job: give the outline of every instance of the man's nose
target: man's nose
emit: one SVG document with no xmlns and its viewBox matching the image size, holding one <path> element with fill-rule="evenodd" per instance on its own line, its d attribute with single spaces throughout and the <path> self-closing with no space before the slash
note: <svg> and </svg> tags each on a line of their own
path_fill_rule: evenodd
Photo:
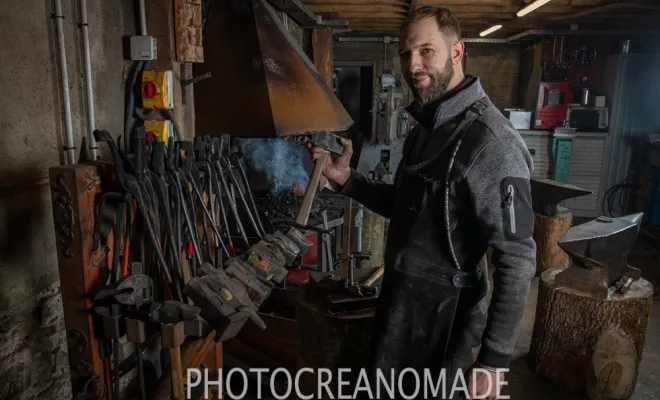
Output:
<svg viewBox="0 0 660 400">
<path fill-rule="evenodd" d="M 411 53 L 409 57 L 409 61 L 408 68 L 410 73 L 413 74 L 421 70 L 423 70 L 423 66 L 422 59 L 419 53 L 417 52 L 411 52 Z"/>
</svg>

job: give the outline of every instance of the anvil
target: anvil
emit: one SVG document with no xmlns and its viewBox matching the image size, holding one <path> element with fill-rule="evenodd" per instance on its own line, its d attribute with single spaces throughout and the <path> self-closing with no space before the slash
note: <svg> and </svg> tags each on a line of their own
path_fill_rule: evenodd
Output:
<svg viewBox="0 0 660 400">
<path fill-rule="evenodd" d="M 532 205 L 534 213 L 552 217 L 559 217 L 568 214 L 570 211 L 560 205 L 562 201 L 573 198 L 592 194 L 592 191 L 586 190 L 573 185 L 547 179 L 532 178 L 530 181 L 531 185 Z"/>
<path fill-rule="evenodd" d="M 555 286 L 561 286 L 568 287 L 595 295 L 601 298 L 610 298 L 614 292 L 625 294 L 633 282 L 641 277 L 641 271 L 627 265 L 627 258 L 632 250 L 641 226 L 643 212 L 615 218 L 601 217 L 583 224 L 572 227 L 558 244 L 571 258 L 573 262 L 567 269 L 557 274 L 555 278 Z"/>
</svg>

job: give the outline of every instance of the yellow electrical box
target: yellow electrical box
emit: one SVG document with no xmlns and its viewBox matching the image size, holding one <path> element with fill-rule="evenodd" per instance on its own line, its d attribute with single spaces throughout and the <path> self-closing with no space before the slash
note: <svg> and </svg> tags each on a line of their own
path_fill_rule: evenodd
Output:
<svg viewBox="0 0 660 400">
<path fill-rule="evenodd" d="M 171 121 L 167 120 L 146 120 L 144 124 L 147 136 L 149 138 L 155 137 L 160 141 L 165 143 L 167 145 L 169 142 L 169 138 L 173 136 L 173 129 Z"/>
<path fill-rule="evenodd" d="M 173 77 L 172 71 L 167 71 L 145 70 L 142 75 L 142 79 L 141 90 L 143 107 L 146 109 L 153 109 L 170 110 L 174 108 Z"/>
</svg>

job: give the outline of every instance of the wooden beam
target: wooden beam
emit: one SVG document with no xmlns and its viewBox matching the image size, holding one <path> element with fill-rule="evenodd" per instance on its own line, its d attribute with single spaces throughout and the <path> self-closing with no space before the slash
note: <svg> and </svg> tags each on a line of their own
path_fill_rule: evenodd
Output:
<svg viewBox="0 0 660 400">
<path fill-rule="evenodd" d="M 397 13 L 401 12 L 406 13 L 407 9 L 405 7 L 397 5 L 351 5 L 338 4 L 334 5 L 309 5 L 308 8 L 315 13 L 326 13 L 339 12 L 337 13 L 354 12 L 371 13 L 373 16 L 377 13 Z"/>
<path fill-rule="evenodd" d="M 415 11 L 418 6 L 419 0 L 410 0 L 410 6 L 409 4 L 408 14 L 410 15 Z"/>
<path fill-rule="evenodd" d="M 338 12 L 333 14 L 339 18 L 345 18 L 349 19 L 358 18 L 374 18 L 374 12 Z M 400 12 L 392 12 L 384 13 L 386 12 L 378 13 L 378 17 L 386 19 L 397 18 L 405 17 L 408 14 L 404 11 Z"/>
<path fill-rule="evenodd" d="M 337 0 L 306 0 L 302 2 L 307 6 L 312 5 L 339 5 L 337 4 L 346 5 L 397 5 L 402 7 L 406 7 L 409 3 L 408 0 L 343 0 L 340 2 Z"/>
<path fill-rule="evenodd" d="M 478 12 L 482 13 L 497 12 L 516 13 L 521 7 L 514 5 L 481 4 L 449 4 L 439 1 L 428 2 L 430 0 L 420 0 L 425 3 L 420 5 L 435 5 L 444 6 L 455 13 L 462 12 Z M 570 13 L 582 11 L 590 9 L 592 7 L 578 7 L 558 5 L 551 3 L 549 3 L 535 10 L 527 16 L 537 13 L 547 14 L 548 13 Z"/>
</svg>

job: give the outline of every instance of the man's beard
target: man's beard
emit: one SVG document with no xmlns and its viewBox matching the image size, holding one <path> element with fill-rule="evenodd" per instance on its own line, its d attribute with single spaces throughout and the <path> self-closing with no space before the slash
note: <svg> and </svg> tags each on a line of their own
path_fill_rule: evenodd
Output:
<svg viewBox="0 0 660 400">
<path fill-rule="evenodd" d="M 412 83 L 410 87 L 417 102 L 420 108 L 444 95 L 447 91 L 450 82 L 454 75 L 454 67 L 449 57 L 443 71 L 429 72 L 420 72 L 413 75 L 410 80 Z M 414 82 L 414 78 L 419 75 L 424 75 L 425 73 L 429 79 L 429 85 L 425 87 L 416 86 Z"/>
</svg>

